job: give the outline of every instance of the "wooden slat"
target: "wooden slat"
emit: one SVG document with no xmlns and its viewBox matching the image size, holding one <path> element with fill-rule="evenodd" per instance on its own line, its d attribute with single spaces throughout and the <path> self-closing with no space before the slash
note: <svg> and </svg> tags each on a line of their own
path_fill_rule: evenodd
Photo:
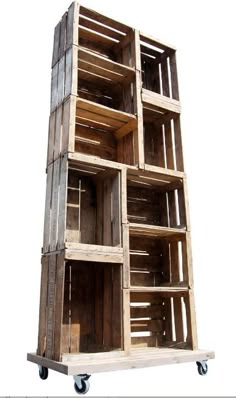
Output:
<svg viewBox="0 0 236 398">
<path fill-rule="evenodd" d="M 68 158 L 64 157 L 61 159 L 60 176 L 60 196 L 59 201 L 58 222 L 58 240 L 57 249 L 61 249 L 64 248 L 65 237 L 66 223 L 66 213 L 67 191 L 67 186 L 68 168 L 68 164 L 67 159 Z"/>
<path fill-rule="evenodd" d="M 68 10 L 67 21 L 66 40 L 66 49 L 70 48 L 72 44 L 79 46 L 78 45 L 78 27 L 80 6 L 77 2 L 73 2 L 69 8 Z"/>
<path fill-rule="evenodd" d="M 70 352 L 70 324 L 71 304 L 71 300 L 70 302 L 71 294 L 71 284 L 70 286 L 71 278 L 71 264 L 70 266 L 68 262 L 65 262 L 65 266 L 64 285 L 64 300 L 63 313 L 62 328 L 61 345 L 62 353 L 66 352 Z"/>
<path fill-rule="evenodd" d="M 142 97 L 143 105 L 145 106 L 149 106 L 147 105 L 153 106 L 164 111 L 167 111 L 178 114 L 181 112 L 181 109 L 179 101 L 174 100 L 156 93 L 151 92 L 150 90 L 142 89 Z"/>
<path fill-rule="evenodd" d="M 170 93 L 169 78 L 168 68 L 167 63 L 167 59 L 166 59 L 161 62 L 162 84 L 162 87 L 163 95 L 166 96 L 170 97 Z"/>
<path fill-rule="evenodd" d="M 66 37 L 67 19 L 67 11 L 62 17 L 61 22 L 60 33 L 60 37 L 59 54 L 59 59 L 63 57 L 65 49 L 66 43 Z"/>
<path fill-rule="evenodd" d="M 175 118 L 174 119 L 174 132 L 175 142 L 176 160 L 176 166 L 177 170 L 181 171 L 185 171 L 184 170 L 183 153 L 182 142 L 181 132 L 180 119 L 179 117 Z"/>
<path fill-rule="evenodd" d="M 140 336 L 136 337 L 132 337 L 131 339 L 131 342 L 132 346 L 139 347 L 157 347 L 158 345 L 158 343 L 157 336 Z"/>
<path fill-rule="evenodd" d="M 112 321 L 111 319 L 112 327 L 112 348 L 114 349 L 121 348 L 122 346 L 122 301 L 121 278 L 121 266 L 113 266 L 112 273 Z"/>
<path fill-rule="evenodd" d="M 164 42 L 149 35 L 148 35 L 141 33 L 140 34 L 140 40 L 148 44 L 163 50 L 168 50 L 170 49 L 175 50 L 175 47 L 172 45 L 165 43 Z"/>
<path fill-rule="evenodd" d="M 131 53 L 135 63 L 136 71 L 134 90 L 134 111 L 137 116 L 137 130 L 134 131 L 134 152 L 135 158 L 134 158 L 136 166 L 138 164 L 140 169 L 144 169 L 144 143 L 143 120 L 143 111 L 141 95 L 141 65 L 140 42 L 140 38 L 138 30 L 134 30 L 134 39 L 131 45 Z"/>
<path fill-rule="evenodd" d="M 57 160 L 59 157 L 61 152 L 62 136 L 62 116 L 63 106 L 61 105 L 60 107 L 56 109 L 55 114 L 55 134 L 54 153 L 54 160 Z"/>
<path fill-rule="evenodd" d="M 79 28 L 79 38 L 82 45 L 84 44 L 84 40 L 87 43 L 92 42 L 90 43 L 95 44 L 100 48 L 104 50 L 110 50 L 113 44 L 116 43 L 116 40 L 108 37 L 86 28 L 80 25 Z"/>
<path fill-rule="evenodd" d="M 112 343 L 112 321 L 111 323 L 112 315 L 112 274 L 110 268 L 106 267 L 104 269 L 104 299 L 103 320 L 103 343 L 105 347 L 111 347 Z"/>
<path fill-rule="evenodd" d="M 185 229 L 183 228 L 181 229 L 164 227 L 141 224 L 130 223 L 129 226 L 130 233 L 131 235 L 150 236 L 162 236 L 160 237 L 175 235 L 184 235 L 185 233 Z"/>
<path fill-rule="evenodd" d="M 45 204 L 44 225 L 44 232 L 43 249 L 44 254 L 50 250 L 50 237 L 51 217 L 51 212 L 52 196 L 53 176 L 53 171 L 54 165 L 50 164 L 47 169 L 47 180 L 46 193 Z"/>
<path fill-rule="evenodd" d="M 123 348 L 126 354 L 127 352 L 127 355 L 130 351 L 131 343 L 131 339 L 130 320 L 130 293 L 128 289 L 123 289 Z"/>
<path fill-rule="evenodd" d="M 130 28 L 122 23 L 119 22 L 101 14 L 93 10 L 81 6 L 80 10 L 81 14 L 89 18 L 93 19 L 98 22 L 114 29 L 124 33 L 128 33 L 130 29 Z"/>
<path fill-rule="evenodd" d="M 59 22 L 56 26 L 54 32 L 54 43 L 53 48 L 52 65 L 52 69 L 54 66 L 58 61 L 59 57 L 59 53 L 60 37 L 60 31 L 61 23 Z"/>
<path fill-rule="evenodd" d="M 111 225 L 112 231 L 112 245 L 115 246 L 121 246 L 121 209 L 120 211 L 121 206 L 120 202 L 121 198 L 121 188 L 120 186 L 121 182 L 121 178 L 120 173 L 117 173 L 116 177 L 112 180 L 112 214 L 111 213 L 112 221 L 112 227 Z"/>
<path fill-rule="evenodd" d="M 49 127 L 48 138 L 48 142 L 47 161 L 47 166 L 54 161 L 54 149 L 55 131 L 55 112 L 54 112 L 50 115 L 49 122 Z"/>
<path fill-rule="evenodd" d="M 128 114 L 127 113 L 112 109 L 107 107 L 84 99 L 78 98 L 77 101 L 77 106 L 79 109 L 83 109 L 94 113 L 100 113 L 101 115 L 109 117 L 109 118 L 123 122 L 127 122 L 131 120 L 131 119 L 135 119 L 135 116 Z"/>
<path fill-rule="evenodd" d="M 47 319 L 47 311 L 48 279 L 48 256 L 43 256 L 41 262 L 42 263 L 41 270 L 41 279 L 40 298 L 39 319 L 38 340 L 37 356 L 38 355 L 42 356 L 45 354 L 46 346 L 46 341 Z"/>
<path fill-rule="evenodd" d="M 178 79 L 177 72 L 176 57 L 176 53 L 174 52 L 172 53 L 171 53 L 169 57 L 170 63 L 171 82 L 172 90 L 172 97 L 177 100 L 179 100 L 179 96 Z"/>
<path fill-rule="evenodd" d="M 58 361 L 61 359 L 62 349 L 62 330 L 63 316 L 64 294 L 64 279 L 65 273 L 64 254 L 59 254 L 61 255 L 57 255 L 56 274 L 56 284 L 55 303 L 55 307 L 54 330 L 54 351 L 53 356 L 54 360 Z"/>
<path fill-rule="evenodd" d="M 54 336 L 54 327 L 55 305 L 55 287 L 56 265 L 56 255 L 51 255 L 49 256 L 48 273 L 48 286 L 47 309 L 47 320 L 46 343 L 46 350 L 45 354 L 46 358 L 51 359 L 53 359 Z"/>
<path fill-rule="evenodd" d="M 153 293 L 173 293 L 171 294 L 180 293 L 184 293 L 188 292 L 188 287 L 186 286 L 158 286 L 156 287 L 133 287 L 129 290 L 131 290 L 131 292 L 146 293 L 148 294 Z"/>
<path fill-rule="evenodd" d="M 58 160 L 54 162 L 53 177 L 52 201 L 51 212 L 51 220 L 50 241 L 50 251 L 55 251 L 57 248 L 57 244 L 58 224 L 58 203 L 59 185 L 60 165 L 60 159 L 58 159 Z"/>
<path fill-rule="evenodd" d="M 190 290 L 189 293 L 188 297 L 185 297 L 184 300 L 186 308 L 187 328 L 187 342 L 192 345 L 191 346 L 194 351 L 198 348 L 198 341 L 196 325 L 196 321 L 195 304 L 193 292 L 194 291 Z"/>
<path fill-rule="evenodd" d="M 163 332 L 163 321 L 161 320 L 131 320 L 131 332 L 141 332 L 145 331 L 156 332 Z"/>
<path fill-rule="evenodd" d="M 130 308 L 131 314 L 131 318 L 147 318 L 158 319 L 162 319 L 163 307 L 162 305 L 150 305 L 146 306 L 144 305 L 142 306 L 131 306 L 131 310 Z"/>
<path fill-rule="evenodd" d="M 122 33 L 115 30 L 109 28 L 101 24 L 95 20 L 87 19 L 88 18 L 80 14 L 79 23 L 80 25 L 92 30 L 99 32 L 99 33 L 107 36 L 117 40 L 121 40 L 124 36 Z"/>
<path fill-rule="evenodd" d="M 175 170 L 174 169 L 174 150 L 173 146 L 172 137 L 171 122 L 166 122 L 164 126 L 165 132 L 165 140 L 166 156 L 167 168 Z"/>
<path fill-rule="evenodd" d="M 53 67 L 51 75 L 51 103 L 50 107 L 51 113 L 55 109 L 58 103 L 58 64 L 57 64 Z"/>
<path fill-rule="evenodd" d="M 86 50 L 86 49 L 79 48 L 79 64 L 81 60 L 97 67 L 97 69 L 94 69 L 94 73 L 96 73 L 95 70 L 98 71 L 102 74 L 103 73 L 106 77 L 114 79 L 116 81 L 121 81 L 128 78 L 129 79 L 134 78 L 135 72 L 136 71 L 132 68 L 121 64 L 110 60 L 99 55 Z M 99 70 L 98 68 L 100 68 L 100 71 Z M 118 76 L 115 75 L 120 75 Z"/>
<path fill-rule="evenodd" d="M 119 140 L 128 134 L 132 131 L 137 129 L 137 121 L 136 119 L 132 119 L 126 124 L 125 124 L 117 130 L 114 133 L 115 138 L 118 140 Z"/>
<path fill-rule="evenodd" d="M 65 76 L 65 72 L 64 74 L 65 66 L 65 56 L 64 56 L 59 60 L 58 67 L 58 83 L 57 92 L 58 96 L 57 101 L 60 105 L 64 98 L 64 94 L 65 80 L 64 82 Z"/>
</svg>

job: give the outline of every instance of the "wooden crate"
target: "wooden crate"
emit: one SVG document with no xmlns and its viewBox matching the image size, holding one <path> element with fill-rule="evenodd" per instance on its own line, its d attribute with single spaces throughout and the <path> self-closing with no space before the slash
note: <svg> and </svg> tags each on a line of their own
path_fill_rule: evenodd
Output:
<svg viewBox="0 0 236 398">
<path fill-rule="evenodd" d="M 175 48 L 127 26 L 77 4 L 73 3 L 55 28 L 52 65 L 51 108 L 49 123 L 47 166 L 47 183 L 42 264 L 39 326 L 37 354 L 28 354 L 28 360 L 66 374 L 88 373 L 192 361 L 204 361 L 214 357 L 214 352 L 198 349 L 193 283 L 190 227 L 186 176 L 184 170 L 180 120 L 181 108 L 179 97 Z"/>
<path fill-rule="evenodd" d="M 112 252 L 112 247 L 116 248 L 113 253 L 120 254 L 119 248 L 122 246 L 121 233 L 121 218 L 120 171 L 113 169 L 90 165 L 86 165 L 70 160 L 65 156 L 55 161 L 48 166 L 45 213 L 43 253 L 51 252 L 67 248 L 75 251 L 79 246 L 81 250 L 99 250 L 99 245 L 106 247 L 108 252 Z"/>
</svg>

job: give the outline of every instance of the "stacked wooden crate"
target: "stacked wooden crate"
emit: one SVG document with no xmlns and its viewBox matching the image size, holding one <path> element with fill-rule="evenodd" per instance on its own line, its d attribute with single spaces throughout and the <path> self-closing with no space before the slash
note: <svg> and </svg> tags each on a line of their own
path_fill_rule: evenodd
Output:
<svg viewBox="0 0 236 398">
<path fill-rule="evenodd" d="M 183 160 L 180 119 L 180 108 L 175 49 L 138 31 L 77 4 L 73 3 L 55 28 L 52 68 L 51 103 L 47 164 L 47 190 L 46 197 L 38 347 L 36 356 L 60 362 L 84 358 L 82 354 L 95 353 L 110 352 L 109 358 L 130 357 L 141 354 L 145 356 L 164 353 L 169 362 L 167 348 L 174 348 L 170 355 L 197 349 L 197 340 L 194 301 L 188 200 Z M 203 360 L 214 355 L 204 353 Z"/>
</svg>

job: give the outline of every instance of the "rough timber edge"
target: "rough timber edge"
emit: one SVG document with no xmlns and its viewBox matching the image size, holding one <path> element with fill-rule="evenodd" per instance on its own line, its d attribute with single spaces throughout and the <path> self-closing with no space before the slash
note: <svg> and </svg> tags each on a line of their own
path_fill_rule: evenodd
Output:
<svg viewBox="0 0 236 398">
<path fill-rule="evenodd" d="M 150 367 L 162 365 L 174 364 L 199 361 L 211 359 L 214 359 L 215 355 L 213 351 L 203 350 L 189 350 L 171 349 L 167 350 L 157 349 L 157 353 L 151 355 L 143 349 L 142 352 L 142 356 L 140 356 L 140 350 L 137 350 L 137 355 L 133 349 L 132 355 L 116 357 L 109 359 L 100 359 L 96 358 L 93 360 L 81 360 L 77 362 L 76 361 L 58 362 L 39 356 L 33 353 L 27 353 L 27 360 L 34 363 L 67 375 L 76 375 L 82 373 L 93 373 L 132 369 Z"/>
</svg>

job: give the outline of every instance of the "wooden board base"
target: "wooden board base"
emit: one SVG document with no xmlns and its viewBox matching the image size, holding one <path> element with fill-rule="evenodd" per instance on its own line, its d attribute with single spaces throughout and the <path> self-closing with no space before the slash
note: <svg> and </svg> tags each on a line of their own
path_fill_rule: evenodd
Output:
<svg viewBox="0 0 236 398">
<path fill-rule="evenodd" d="M 123 351 L 114 351 L 114 355 L 108 355 L 108 353 L 82 354 L 74 355 L 70 358 L 67 354 L 66 359 L 62 362 L 58 362 L 50 360 L 32 353 L 27 353 L 27 360 L 34 363 L 67 375 L 75 375 L 79 374 L 105 372 L 111 371 L 150 367 L 162 365 L 172 364 L 201 361 L 203 360 L 214 359 L 215 355 L 213 351 L 205 350 L 187 350 L 167 348 L 135 348 L 137 349 L 132 349 L 129 355 L 125 355 Z"/>
</svg>

